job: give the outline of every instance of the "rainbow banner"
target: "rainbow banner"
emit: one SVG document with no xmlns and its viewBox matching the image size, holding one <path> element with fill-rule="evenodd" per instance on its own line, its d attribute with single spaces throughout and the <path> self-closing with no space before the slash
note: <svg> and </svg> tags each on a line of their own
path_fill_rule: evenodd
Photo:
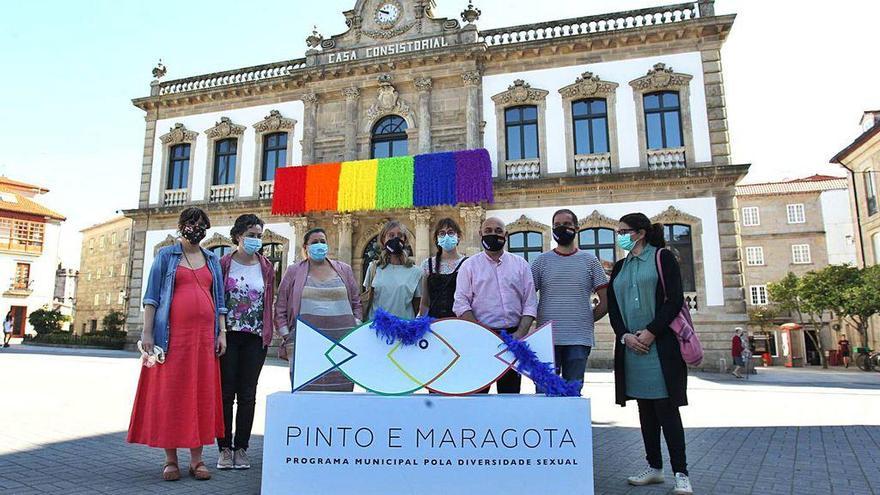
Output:
<svg viewBox="0 0 880 495">
<path fill-rule="evenodd" d="M 493 202 L 491 161 L 486 149 L 436 153 L 412 156 L 277 168 L 275 179 L 272 213 L 276 215 L 294 215 L 316 211 L 336 211 L 343 212 L 451 205 L 466 203 Z"/>
</svg>

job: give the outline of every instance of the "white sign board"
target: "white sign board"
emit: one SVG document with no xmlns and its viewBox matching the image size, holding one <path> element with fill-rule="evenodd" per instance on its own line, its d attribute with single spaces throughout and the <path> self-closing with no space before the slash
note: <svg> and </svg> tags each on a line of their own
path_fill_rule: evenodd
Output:
<svg viewBox="0 0 880 495">
<path fill-rule="evenodd" d="M 593 495 L 592 443 L 589 399 L 527 395 L 473 395 L 466 397 L 448 397 L 437 395 L 382 396 L 369 394 L 295 393 L 278 392 L 268 397 L 263 455 L 262 494 L 333 495 L 437 495 L 491 493 L 521 495 L 574 493 Z"/>
</svg>

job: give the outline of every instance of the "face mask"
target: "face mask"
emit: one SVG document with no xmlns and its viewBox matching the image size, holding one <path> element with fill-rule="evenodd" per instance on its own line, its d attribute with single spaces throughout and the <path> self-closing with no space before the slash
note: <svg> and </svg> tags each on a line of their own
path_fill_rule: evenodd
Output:
<svg viewBox="0 0 880 495">
<path fill-rule="evenodd" d="M 437 237 L 437 244 L 445 251 L 450 251 L 457 247 L 459 241 L 457 235 L 445 235 Z"/>
<path fill-rule="evenodd" d="M 206 227 L 199 225 L 185 225 L 181 230 L 181 236 L 192 244 L 197 245 L 205 238 L 206 232 Z"/>
<path fill-rule="evenodd" d="M 506 238 L 504 236 L 493 234 L 483 235 L 481 240 L 483 248 L 487 251 L 496 252 L 502 250 L 506 242 Z"/>
<path fill-rule="evenodd" d="M 308 250 L 309 258 L 315 261 L 321 262 L 325 259 L 327 254 L 329 250 L 329 246 L 325 243 L 317 243 L 308 245 Z"/>
<path fill-rule="evenodd" d="M 401 238 L 393 238 L 388 240 L 385 244 L 386 250 L 392 254 L 399 255 L 404 252 L 404 244 Z"/>
<path fill-rule="evenodd" d="M 632 234 L 627 234 L 617 235 L 617 243 L 620 248 L 626 251 L 631 251 L 636 244 L 636 242 L 632 240 Z"/>
<path fill-rule="evenodd" d="M 560 226 L 553 229 L 552 233 L 554 239 L 559 245 L 566 246 L 570 245 L 575 238 L 576 234 L 574 230 L 569 227 L 564 226 Z"/>
<path fill-rule="evenodd" d="M 261 249 L 262 245 L 262 240 L 258 238 L 245 237 L 243 240 L 243 249 L 248 255 L 252 255 Z"/>
</svg>

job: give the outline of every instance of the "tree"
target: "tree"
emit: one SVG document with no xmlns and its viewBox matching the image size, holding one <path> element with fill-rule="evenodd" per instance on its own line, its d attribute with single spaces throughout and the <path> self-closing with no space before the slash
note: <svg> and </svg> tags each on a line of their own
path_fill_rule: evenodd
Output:
<svg viewBox="0 0 880 495">
<path fill-rule="evenodd" d="M 117 311 L 112 311 L 103 317 L 102 322 L 102 329 L 105 331 L 121 331 L 125 322 L 125 316 L 123 312 Z"/>
<path fill-rule="evenodd" d="M 811 326 L 816 330 L 815 335 L 809 332 L 805 332 L 806 336 L 812 341 L 820 356 L 820 362 L 824 368 L 828 368 L 820 335 L 822 324 L 822 315 L 824 310 L 820 310 L 816 313 L 816 308 L 812 301 L 808 302 L 804 301 L 805 289 L 805 279 L 807 284 L 813 284 L 815 278 L 819 276 L 814 272 L 808 273 L 804 278 L 800 278 L 790 271 L 782 280 L 768 285 L 769 296 L 780 308 L 794 314 L 802 328 L 807 328 L 804 317 L 805 311 L 810 319 Z"/>
<path fill-rule="evenodd" d="M 863 269 L 859 269 L 848 266 L 841 266 L 835 267 L 836 282 L 839 290 L 834 292 L 838 293 L 834 300 L 836 313 L 852 322 L 856 327 L 861 337 L 863 347 L 867 348 L 868 344 L 867 331 L 870 318 L 880 312 L 880 265 L 874 265 Z"/>
<path fill-rule="evenodd" d="M 812 327 L 816 330 L 815 336 L 807 331 L 807 335 L 813 342 L 820 354 L 820 358 L 823 369 L 828 367 L 821 337 L 821 330 L 825 323 L 825 315 L 833 312 L 836 300 L 835 289 L 835 275 L 834 270 L 829 270 L 830 266 L 822 270 L 809 272 L 799 280 L 797 290 L 800 301 L 800 308 L 807 316 Z"/>
<path fill-rule="evenodd" d="M 68 320 L 68 317 L 64 315 L 58 310 L 50 310 L 45 308 L 41 308 L 32 312 L 29 316 L 28 320 L 38 334 L 46 334 L 61 331 L 62 323 Z"/>
<path fill-rule="evenodd" d="M 779 309 L 775 306 L 770 305 L 766 306 L 762 306 L 751 309 L 748 312 L 751 324 L 759 327 L 762 332 L 766 331 L 767 328 L 774 326 L 776 318 L 779 316 Z"/>
</svg>

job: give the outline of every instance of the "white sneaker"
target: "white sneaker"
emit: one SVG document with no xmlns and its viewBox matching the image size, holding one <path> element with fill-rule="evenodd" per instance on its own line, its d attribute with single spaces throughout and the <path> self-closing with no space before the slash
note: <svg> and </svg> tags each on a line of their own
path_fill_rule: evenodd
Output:
<svg viewBox="0 0 880 495">
<path fill-rule="evenodd" d="M 244 469 L 248 469 L 252 466 L 250 466 L 249 458 L 244 449 L 238 449 L 234 451 L 234 457 L 233 466 L 235 470 Z"/>
<path fill-rule="evenodd" d="M 642 486 L 652 484 L 664 483 L 665 481 L 662 469 L 656 469 L 648 467 L 641 473 L 635 476 L 631 476 L 627 480 L 631 485 L 638 486 Z"/>
<path fill-rule="evenodd" d="M 233 453 L 231 449 L 227 448 L 223 448 L 220 452 L 217 464 L 217 469 L 224 470 L 233 469 Z"/>
<path fill-rule="evenodd" d="M 672 493 L 676 495 L 692 495 L 693 491 L 691 483 L 688 476 L 682 473 L 675 473 L 675 487 Z"/>
</svg>

